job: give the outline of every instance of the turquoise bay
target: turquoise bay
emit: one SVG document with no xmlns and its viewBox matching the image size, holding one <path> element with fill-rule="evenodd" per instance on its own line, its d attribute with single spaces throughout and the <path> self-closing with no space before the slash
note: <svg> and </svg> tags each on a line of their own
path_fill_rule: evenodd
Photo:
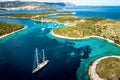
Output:
<svg viewBox="0 0 120 80">
<path fill-rule="evenodd" d="M 88 67 L 91 63 L 91 62 L 100 57 L 108 55 L 120 55 L 120 48 L 113 44 L 101 39 L 95 38 L 91 38 L 83 40 L 68 40 L 64 39 L 56 38 L 49 34 L 52 29 L 55 28 L 59 27 L 64 26 L 63 24 L 59 24 L 54 22 L 43 22 L 34 21 L 30 19 L 9 18 L 0 18 L 0 21 L 4 21 L 10 23 L 15 23 L 24 25 L 27 28 L 22 31 L 16 33 L 7 37 L 0 39 L 0 80 L 89 80 L 88 74 L 87 73 Z M 32 71 L 33 60 L 36 46 L 39 50 L 44 49 L 45 49 L 45 52 L 46 56 L 50 61 L 50 63 L 43 70 L 33 76 Z M 98 16 L 100 14 L 104 17 L 104 16 L 110 18 L 105 14 L 101 14 L 100 11 L 100 10 L 104 11 L 109 14 L 109 16 L 112 15 L 120 13 L 120 12 L 112 12 L 106 11 L 106 8 L 102 7 L 99 9 L 98 7 Z M 82 7 L 83 13 L 87 13 L 85 14 L 90 17 L 94 17 L 94 14 L 93 16 L 91 15 L 87 15 L 88 11 L 84 11 L 88 8 L 83 9 Z M 76 12 L 76 16 L 86 16 L 79 13 L 78 8 L 74 8 L 78 10 Z M 112 16 L 114 17 L 110 19 L 120 19 L 120 17 Z M 93 10 L 92 13 L 94 13 L 97 17 L 96 10 Z M 72 10 L 73 11 L 73 9 L 68 9 L 68 10 Z M 91 11 L 90 10 L 90 14 L 91 14 Z M 44 28 L 45 30 L 41 29 Z"/>
</svg>

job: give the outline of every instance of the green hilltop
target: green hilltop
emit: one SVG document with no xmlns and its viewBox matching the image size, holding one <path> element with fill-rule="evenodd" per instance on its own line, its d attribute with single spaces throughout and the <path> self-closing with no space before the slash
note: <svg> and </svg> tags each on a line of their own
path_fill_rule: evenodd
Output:
<svg viewBox="0 0 120 80">
<path fill-rule="evenodd" d="M 84 38 L 90 36 L 98 36 L 108 39 L 112 40 L 119 44 L 120 44 L 120 20 L 110 20 L 103 18 L 87 18 L 71 17 L 68 16 L 64 17 L 60 17 L 52 19 L 55 20 L 59 22 L 61 22 L 68 25 L 66 26 L 68 27 L 62 27 L 54 29 L 53 28 L 53 33 L 54 33 L 61 36 L 67 37 L 70 38 L 68 37 L 79 38 Z"/>
</svg>

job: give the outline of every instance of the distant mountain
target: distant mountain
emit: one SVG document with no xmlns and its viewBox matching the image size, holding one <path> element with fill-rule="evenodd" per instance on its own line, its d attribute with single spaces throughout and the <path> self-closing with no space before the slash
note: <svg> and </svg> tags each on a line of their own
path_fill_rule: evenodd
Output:
<svg viewBox="0 0 120 80">
<path fill-rule="evenodd" d="M 8 1 L 6 2 L 0 2 L 0 8 L 7 8 L 18 7 L 27 5 L 29 3 L 24 2 L 14 1 Z"/>
<path fill-rule="evenodd" d="M 62 3 L 58 2 L 60 3 L 52 3 L 44 2 L 44 4 L 49 5 L 55 5 L 63 7 L 66 7 L 75 6 L 75 4 L 67 2 L 65 3 L 60 2 Z"/>
<path fill-rule="evenodd" d="M 59 2 L 61 3 L 56 3 L 42 2 L 31 2 L 17 1 L 8 1 L 6 2 L 0 2 L 0 9 L 37 9 L 50 8 L 56 8 L 67 7 L 76 6 L 74 4 L 70 3 L 65 3 Z"/>
</svg>

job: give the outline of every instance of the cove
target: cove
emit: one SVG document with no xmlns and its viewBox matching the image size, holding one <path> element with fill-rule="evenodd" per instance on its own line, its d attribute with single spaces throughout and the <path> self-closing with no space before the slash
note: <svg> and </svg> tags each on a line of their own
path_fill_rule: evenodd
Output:
<svg viewBox="0 0 120 80">
<path fill-rule="evenodd" d="M 0 75 L 1 75 L 0 79 L 7 80 L 7 79 L 18 80 L 49 80 L 68 80 L 72 79 L 76 80 L 76 72 L 77 68 L 79 65 L 79 57 L 71 57 L 71 55 L 68 55 L 73 51 L 68 51 L 74 49 L 75 50 L 77 49 L 72 46 L 65 46 L 68 44 L 58 42 L 57 40 L 49 38 L 47 35 L 51 30 L 52 29 L 56 27 L 64 26 L 63 24 L 59 24 L 54 22 L 45 22 L 43 23 L 31 20 L 32 19 L 28 19 L 10 18 L 0 18 L 0 21 L 4 21 L 10 23 L 14 23 L 21 24 L 25 26 L 27 26 L 28 27 L 24 30 L 9 36 L 2 39 L 0 39 L 0 57 L 1 55 L 0 62 Z M 36 46 L 39 50 L 44 49 L 45 49 L 45 52 L 46 56 L 50 61 L 49 65 L 43 70 L 38 73 L 39 74 L 33 75 L 32 72 L 32 67 L 35 50 Z M 46 30 L 42 30 L 43 26 L 45 29 Z"/>
</svg>

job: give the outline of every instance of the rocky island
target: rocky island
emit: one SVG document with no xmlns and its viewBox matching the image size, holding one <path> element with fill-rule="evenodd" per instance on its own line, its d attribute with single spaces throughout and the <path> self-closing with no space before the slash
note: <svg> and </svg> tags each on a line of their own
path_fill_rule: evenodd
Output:
<svg viewBox="0 0 120 80">
<path fill-rule="evenodd" d="M 119 80 L 120 78 L 120 56 L 106 56 L 101 58 L 100 58 L 94 61 L 89 67 L 89 71 L 88 71 L 90 78 L 90 80 Z"/>
</svg>

